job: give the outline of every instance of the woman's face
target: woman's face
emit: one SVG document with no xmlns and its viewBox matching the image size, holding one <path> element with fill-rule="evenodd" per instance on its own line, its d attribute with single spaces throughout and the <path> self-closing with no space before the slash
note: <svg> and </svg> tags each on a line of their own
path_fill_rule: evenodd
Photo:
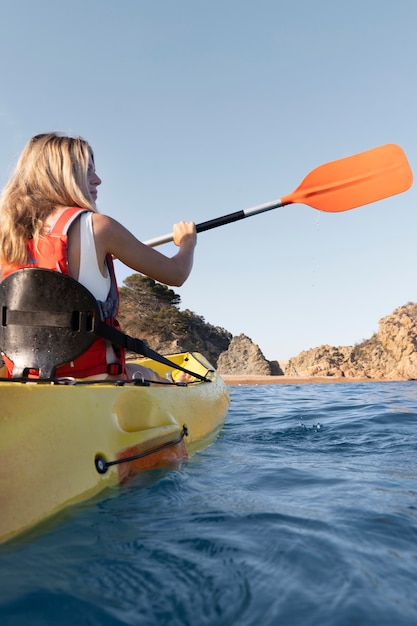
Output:
<svg viewBox="0 0 417 626">
<path fill-rule="evenodd" d="M 97 200 L 97 187 L 101 184 L 101 180 L 96 173 L 93 156 L 90 152 L 89 158 L 87 174 L 87 184 L 90 195 L 94 202 Z"/>
</svg>

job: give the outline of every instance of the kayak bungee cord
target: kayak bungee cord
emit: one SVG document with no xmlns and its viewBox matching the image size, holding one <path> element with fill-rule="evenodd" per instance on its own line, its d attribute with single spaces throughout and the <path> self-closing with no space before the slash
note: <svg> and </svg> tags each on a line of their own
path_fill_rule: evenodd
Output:
<svg viewBox="0 0 417 626">
<path fill-rule="evenodd" d="M 95 380 L 84 380 L 67 377 L 59 378 L 34 378 L 24 377 L 12 378 L 0 377 L 0 382 L 27 384 L 35 384 L 40 385 L 44 384 L 57 385 L 85 386 L 92 385 L 112 385 L 117 387 L 130 386 L 156 386 L 154 385 L 166 386 L 185 387 L 203 382 L 212 382 L 209 378 L 187 381 L 180 381 L 168 380 L 164 381 L 141 379 L 125 379 L 111 380 L 107 379 Z"/>
<path fill-rule="evenodd" d="M 188 427 L 184 424 L 179 437 L 175 440 L 164 444 L 142 453 L 111 461 L 107 461 L 100 455 L 95 458 L 95 465 L 98 473 L 105 474 L 109 467 L 138 460 L 159 452 L 170 447 L 177 445 L 183 441 L 184 437 L 188 436 Z"/>
<path fill-rule="evenodd" d="M 186 369 L 176 364 L 174 370 L 184 371 L 189 374 L 195 379 L 187 381 L 176 381 L 171 375 L 164 380 L 150 380 L 143 377 L 139 378 L 119 379 L 114 380 L 105 378 L 96 380 L 89 380 L 77 379 L 73 377 L 52 377 L 32 378 L 28 376 L 22 376 L 10 378 L 0 376 L 0 382 L 19 383 L 23 384 L 28 383 L 62 385 L 101 385 L 105 384 L 109 385 L 120 386 L 130 385 L 137 386 L 148 386 L 153 385 L 168 386 L 185 387 L 203 382 L 206 383 L 213 382 L 207 375 L 215 373 L 213 369 L 207 369 L 206 374 L 202 376 L 196 373 Z M 1 356 L 0 358 L 0 368 L 1 366 Z"/>
</svg>

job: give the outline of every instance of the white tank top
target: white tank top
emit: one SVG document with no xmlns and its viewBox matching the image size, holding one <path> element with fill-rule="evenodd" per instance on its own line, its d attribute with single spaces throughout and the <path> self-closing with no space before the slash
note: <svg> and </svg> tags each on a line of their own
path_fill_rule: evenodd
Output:
<svg viewBox="0 0 417 626">
<path fill-rule="evenodd" d="M 92 222 L 92 212 L 87 212 L 80 215 L 80 264 L 78 281 L 90 291 L 98 301 L 105 301 L 109 293 L 111 285 L 111 280 L 108 269 L 107 264 L 105 264 L 105 268 L 106 276 L 103 276 L 98 265 Z M 106 357 L 107 363 L 114 363 L 117 359 L 115 352 L 110 342 L 106 341 L 107 349 Z"/>
<path fill-rule="evenodd" d="M 98 265 L 92 222 L 92 212 L 87 212 L 80 215 L 80 264 L 78 281 L 82 284 L 94 295 L 97 300 L 105 301 L 109 293 L 111 281 L 107 266 L 105 263 L 106 276 L 103 276 Z"/>
</svg>

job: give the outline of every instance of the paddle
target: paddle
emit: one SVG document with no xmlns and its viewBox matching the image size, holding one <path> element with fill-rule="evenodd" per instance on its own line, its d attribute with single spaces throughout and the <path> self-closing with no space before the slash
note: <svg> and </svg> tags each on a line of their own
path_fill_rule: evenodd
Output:
<svg viewBox="0 0 417 626">
<path fill-rule="evenodd" d="M 413 176 L 405 154 L 399 146 L 394 144 L 387 144 L 367 151 L 321 165 L 310 172 L 293 192 L 277 200 L 216 218 L 196 225 L 197 233 L 205 231 L 289 204 L 302 203 L 319 210 L 327 212 L 340 212 L 356 208 L 406 191 L 412 184 Z M 173 241 L 173 233 L 145 241 L 146 245 L 153 247 Z"/>
</svg>

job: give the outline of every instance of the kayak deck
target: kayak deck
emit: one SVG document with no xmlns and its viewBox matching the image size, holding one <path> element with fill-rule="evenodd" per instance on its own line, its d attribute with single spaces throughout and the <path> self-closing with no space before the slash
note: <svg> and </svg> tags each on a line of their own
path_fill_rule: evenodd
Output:
<svg viewBox="0 0 417 626">
<path fill-rule="evenodd" d="M 9 380 L 0 380 L 0 453 L 2 461 L 0 472 L 0 542 L 10 539 L 70 505 L 92 497 L 109 487 L 120 484 L 141 471 L 178 462 L 213 441 L 224 423 L 229 403 L 228 388 L 203 356 L 195 352 L 169 356 L 176 364 L 207 377 L 209 382 L 196 381 L 185 385 L 165 384 L 145 384 L 141 381 L 86 381 L 24 382 Z M 139 359 L 138 363 L 156 370 L 163 378 L 171 370 L 148 359 Z"/>
</svg>

